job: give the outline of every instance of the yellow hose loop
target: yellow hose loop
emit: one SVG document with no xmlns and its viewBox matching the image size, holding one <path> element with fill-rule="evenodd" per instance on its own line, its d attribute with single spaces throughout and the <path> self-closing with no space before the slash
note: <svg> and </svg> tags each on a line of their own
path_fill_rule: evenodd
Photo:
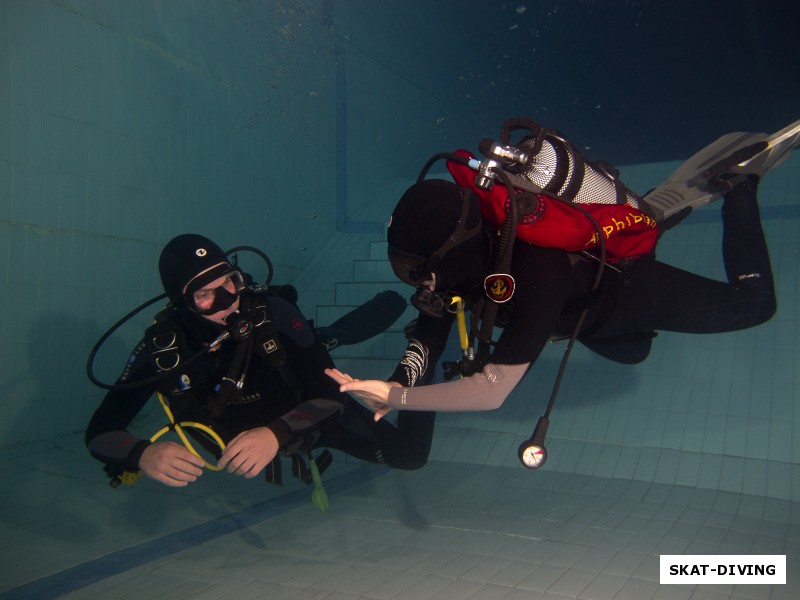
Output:
<svg viewBox="0 0 800 600">
<path fill-rule="evenodd" d="M 214 471 L 220 471 L 222 468 L 205 460 L 194 447 L 184 432 L 184 428 L 192 428 L 197 429 L 209 436 L 220 449 L 224 451 L 226 447 L 225 443 L 213 429 L 201 423 L 192 421 L 185 421 L 178 423 L 175 421 L 174 416 L 162 394 L 157 392 L 158 398 L 162 406 L 170 421 L 170 425 L 165 426 L 154 434 L 149 441 L 154 442 L 169 431 L 174 429 L 184 446 L 193 454 L 199 458 L 203 459 L 205 468 Z"/>
</svg>

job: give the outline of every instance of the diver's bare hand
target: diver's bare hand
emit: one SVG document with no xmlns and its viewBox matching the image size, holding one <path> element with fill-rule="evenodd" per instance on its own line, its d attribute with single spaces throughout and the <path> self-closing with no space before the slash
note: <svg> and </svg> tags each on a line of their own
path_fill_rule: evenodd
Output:
<svg viewBox="0 0 800 600">
<path fill-rule="evenodd" d="M 228 445 L 218 461 L 218 467 L 227 468 L 228 472 L 248 478 L 252 478 L 261 473 L 268 464 L 273 460 L 279 449 L 279 443 L 274 433 L 268 427 L 259 427 L 243 432 L 236 436 Z"/>
<path fill-rule="evenodd" d="M 389 391 L 392 387 L 400 387 L 400 384 L 396 382 L 389 382 L 378 380 L 363 380 L 357 379 L 336 369 L 325 369 L 326 374 L 339 384 L 340 392 L 349 393 L 362 401 L 375 411 L 375 415 L 374 419 L 376 422 L 392 410 L 387 405 L 388 401 Z"/>
<path fill-rule="evenodd" d="M 204 460 L 196 456 L 183 446 L 172 441 L 157 441 L 148 446 L 143 452 L 139 461 L 139 468 L 147 476 L 166 485 L 173 487 L 183 487 L 196 480 L 203 472 Z"/>
</svg>

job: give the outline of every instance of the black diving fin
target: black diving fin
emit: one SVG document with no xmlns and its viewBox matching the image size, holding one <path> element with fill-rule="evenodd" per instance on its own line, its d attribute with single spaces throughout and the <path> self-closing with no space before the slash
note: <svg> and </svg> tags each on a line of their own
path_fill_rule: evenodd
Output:
<svg viewBox="0 0 800 600">
<path fill-rule="evenodd" d="M 405 312 L 407 305 L 406 301 L 399 293 L 389 290 L 376 294 L 373 298 L 344 315 L 329 326 L 317 328 L 324 345 L 330 350 L 339 346 L 356 344 L 365 341 L 386 331 Z"/>
</svg>

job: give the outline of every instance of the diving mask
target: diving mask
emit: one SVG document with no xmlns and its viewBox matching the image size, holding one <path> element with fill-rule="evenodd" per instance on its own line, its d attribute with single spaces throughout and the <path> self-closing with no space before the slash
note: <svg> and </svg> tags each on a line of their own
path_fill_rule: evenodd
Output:
<svg viewBox="0 0 800 600">
<path fill-rule="evenodd" d="M 196 312 L 201 315 L 211 315 L 226 310 L 232 306 L 246 287 L 244 277 L 241 272 L 235 269 L 231 269 L 226 273 L 209 282 L 205 286 L 200 282 L 191 281 L 187 288 L 185 294 L 188 305 Z M 221 279 L 219 284 L 213 287 L 209 284 Z"/>
</svg>

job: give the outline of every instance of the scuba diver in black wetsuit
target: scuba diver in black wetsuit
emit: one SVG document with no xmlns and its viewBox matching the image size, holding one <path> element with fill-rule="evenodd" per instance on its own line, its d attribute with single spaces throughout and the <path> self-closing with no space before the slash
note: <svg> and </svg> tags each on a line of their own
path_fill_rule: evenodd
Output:
<svg viewBox="0 0 800 600">
<path fill-rule="evenodd" d="M 293 304 L 268 292 L 265 286 L 248 285 L 249 276 L 238 270 L 215 243 L 201 235 L 187 234 L 172 239 L 161 252 L 159 267 L 162 282 L 170 303 L 162 310 L 133 352 L 116 384 L 102 386 L 110 389 L 92 417 L 84 437 L 91 455 L 104 463 L 114 486 L 123 474 L 139 471 L 168 486 L 184 486 L 196 480 L 206 462 L 181 444 L 169 441 L 144 439 L 127 430 L 129 424 L 156 391 L 176 423 L 200 423 L 203 433 L 196 440 L 218 458 L 218 468 L 250 478 L 265 470 L 268 481 L 281 483 L 280 455 L 292 456 L 294 473 L 309 484 L 310 476 L 303 458 L 318 448 L 334 448 L 365 461 L 402 469 L 417 469 L 427 462 L 434 422 L 434 413 L 408 413 L 396 425 L 374 423 L 371 412 L 340 391 L 323 372 L 334 365 L 317 332 Z M 322 472 L 331 459 L 326 450 L 312 464 Z"/>
<path fill-rule="evenodd" d="M 771 319 L 776 310 L 773 276 L 756 198 L 759 177 L 778 163 L 797 142 L 800 122 L 794 124 L 771 160 L 748 167 L 766 151 L 752 148 L 755 158 L 738 154 L 703 166 L 697 190 L 686 191 L 683 206 L 658 207 L 659 224 L 664 231 L 672 224 L 667 217 L 683 218 L 694 207 L 722 195 L 723 255 L 728 282 L 716 281 L 657 262 L 653 252 L 618 256 L 611 263 L 594 251 L 546 246 L 501 234 L 514 220 L 491 223 L 495 205 L 487 204 L 486 183 L 483 173 L 500 176 L 475 160 L 452 167 L 461 154 L 447 154 L 448 167 L 460 185 L 444 180 L 424 180 L 430 161 L 416 183 L 407 190 L 393 211 L 387 232 L 389 259 L 398 278 L 418 289 L 411 301 L 420 309 L 406 352 L 389 381 L 360 380 L 334 369 L 327 374 L 345 390 L 372 406 L 377 421 L 390 410 L 464 411 L 489 410 L 499 407 L 522 379 L 549 339 L 570 338 L 564 362 L 575 339 L 606 358 L 630 365 L 646 359 L 657 331 L 716 333 L 750 328 Z M 522 189 L 535 178 L 534 168 L 554 179 L 561 170 L 563 178 L 547 192 L 546 180 L 518 216 L 518 222 L 534 224 L 560 190 L 572 188 L 570 204 L 602 175 L 582 160 L 574 149 L 558 149 L 565 139 L 549 135 L 528 146 L 541 154 L 525 157 L 513 187 Z M 418 383 L 432 371 L 447 342 L 456 311 L 448 308 L 462 301 L 474 309 L 469 342 L 459 363 L 446 365 L 446 379 L 460 373 L 461 379 L 422 386 Z M 648 195 L 640 199 L 609 175 L 608 188 L 626 211 L 633 206 L 644 235 L 656 237 L 649 225 Z M 499 205 L 511 214 L 515 194 L 524 195 L 508 186 L 500 188 Z M 568 156 L 571 167 L 542 165 L 547 148 L 554 162 Z M 563 369 L 563 361 L 548 408 L 540 423 L 544 430 Z M 503 328 L 496 342 L 490 338 L 493 325 Z M 572 237 L 578 240 L 595 236 L 591 230 Z M 521 147 L 501 149 L 500 154 L 510 156 Z M 495 311 L 486 329 L 486 306 Z M 468 182 L 457 170 L 472 169 Z M 600 233 L 606 226 L 589 218 Z M 543 224 L 545 239 L 554 229 Z M 644 247 L 633 238 L 632 248 Z M 563 231 L 574 231 L 570 223 Z"/>
</svg>

